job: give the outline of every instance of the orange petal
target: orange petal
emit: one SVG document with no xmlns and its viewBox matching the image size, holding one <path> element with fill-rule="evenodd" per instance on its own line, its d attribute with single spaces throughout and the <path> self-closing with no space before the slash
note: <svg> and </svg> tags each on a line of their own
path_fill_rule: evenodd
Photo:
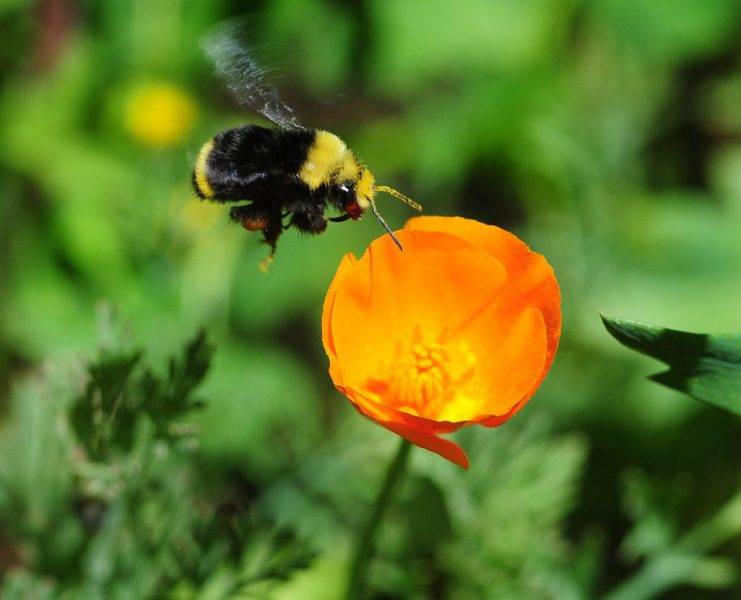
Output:
<svg viewBox="0 0 741 600">
<path fill-rule="evenodd" d="M 531 307 L 522 311 L 511 323 L 480 318 L 461 334 L 478 358 L 475 374 L 470 384 L 465 391 L 468 395 L 478 394 L 482 401 L 477 414 L 463 417 L 477 420 L 486 415 L 500 416 L 509 413 L 517 403 L 530 394 L 535 384 L 542 379 L 546 360 L 546 331 L 542 315 L 537 308 Z"/>
<path fill-rule="evenodd" d="M 397 344 L 409 344 L 418 330 L 435 337 L 449 329 L 453 329 L 472 312 L 477 311 L 501 290 L 506 280 L 504 270 L 498 261 L 462 239 L 441 233 L 400 231 L 399 237 L 406 250 L 402 253 L 387 236 L 375 240 L 338 289 L 332 308 L 329 338 L 337 355 L 342 357 L 343 381 L 361 389 L 368 379 L 376 375 L 379 365 L 393 360 Z"/>
<path fill-rule="evenodd" d="M 469 424 L 468 420 L 456 422 L 441 420 L 435 420 L 412 414 L 384 404 L 381 398 L 366 389 L 361 390 L 349 385 L 343 386 L 342 392 L 352 401 L 356 404 L 369 407 L 368 410 L 372 412 L 381 410 L 388 414 L 390 419 L 401 422 L 406 422 L 411 426 L 429 431 L 436 434 L 453 432 Z"/>
<path fill-rule="evenodd" d="M 469 467 L 469 461 L 467 456 L 460 446 L 451 441 L 439 437 L 433 434 L 412 428 L 405 424 L 389 422 L 379 422 L 383 426 L 418 446 L 433 452 L 467 470 Z"/>
<path fill-rule="evenodd" d="M 547 349 L 542 371 L 527 393 L 510 410 L 509 417 L 521 408 L 537 389 L 547 373 L 556 353 L 561 331 L 560 290 L 553 270 L 543 256 L 530 250 L 527 245 L 512 234 L 498 227 L 459 217 L 420 216 L 409 220 L 404 229 L 427 231 L 442 231 L 461 236 L 498 259 L 506 269 L 508 279 L 507 284 L 496 300 L 497 306 L 486 307 L 492 313 L 499 311 L 498 320 L 513 321 L 524 307 L 535 307 L 540 310 L 545 328 Z M 501 415 L 488 419 L 485 424 L 491 426 L 504 422 Z M 476 315 L 472 322 L 479 326 L 485 315 Z"/>
<path fill-rule="evenodd" d="M 451 326 L 500 290 L 506 281 L 505 271 L 499 262 L 464 239 L 444 233 L 402 231 L 397 234 L 406 250 L 401 253 L 387 235 L 374 241 L 361 261 L 368 259 L 370 264 L 372 294 L 369 309 L 371 315 L 382 315 L 386 323 L 394 327 L 393 331 L 396 337 L 402 328 L 410 329 L 409 323 L 425 326 L 438 327 L 442 324 Z"/>
<path fill-rule="evenodd" d="M 537 306 L 543 314 L 548 340 L 548 349 L 547 368 L 550 364 L 557 348 L 561 327 L 560 292 L 553 270 L 543 256 L 530 250 L 528 246 L 513 234 L 495 226 L 459 217 L 421 216 L 407 220 L 404 230 L 444 232 L 460 236 L 488 253 L 500 261 L 506 270 L 508 281 L 505 291 L 507 296 L 499 300 L 505 304 L 519 308 L 528 305 Z"/>
<path fill-rule="evenodd" d="M 512 276 L 517 276 L 527 265 L 533 253 L 528 246 L 513 234 L 499 227 L 460 217 L 428 216 L 410 218 L 405 225 L 403 230 L 442 232 L 457 236 L 467 240 L 472 244 L 482 249 L 503 263 L 508 273 Z"/>
<path fill-rule="evenodd" d="M 339 387 L 343 382 L 339 361 L 336 355 L 331 330 L 331 317 L 338 290 L 351 272 L 353 267 L 357 261 L 351 253 L 347 253 L 342 259 L 335 275 L 330 285 L 324 301 L 321 323 L 323 344 L 329 358 L 329 373 L 332 380 L 344 394 L 344 390 Z"/>
<path fill-rule="evenodd" d="M 348 253 L 342 258 L 335 275 L 329 286 L 324 302 L 321 321 L 322 333 L 322 339 L 324 346 L 328 353 L 334 354 L 334 345 L 331 334 L 331 329 L 330 325 L 332 312 L 337 292 L 357 261 L 352 253 Z"/>
<path fill-rule="evenodd" d="M 436 453 L 441 456 L 465 469 L 469 469 L 469 461 L 465 452 L 454 442 L 441 438 L 434 433 L 418 427 L 405 420 L 395 420 L 399 412 L 371 403 L 354 403 L 355 408 L 363 414 L 386 428 L 416 445 Z"/>
</svg>

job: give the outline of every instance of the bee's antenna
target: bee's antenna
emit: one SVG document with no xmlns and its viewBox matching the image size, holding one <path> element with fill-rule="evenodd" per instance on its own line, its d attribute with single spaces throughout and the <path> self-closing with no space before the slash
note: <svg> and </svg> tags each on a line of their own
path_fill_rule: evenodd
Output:
<svg viewBox="0 0 741 600">
<path fill-rule="evenodd" d="M 370 199 L 370 203 L 373 213 L 401 251 L 403 251 L 402 245 L 389 226 L 378 211 L 374 201 Z"/>
<path fill-rule="evenodd" d="M 382 185 L 374 186 L 374 190 L 378 192 L 384 192 L 400 200 L 408 205 L 414 209 L 418 211 L 422 211 L 422 206 L 419 204 L 390 186 Z"/>
</svg>

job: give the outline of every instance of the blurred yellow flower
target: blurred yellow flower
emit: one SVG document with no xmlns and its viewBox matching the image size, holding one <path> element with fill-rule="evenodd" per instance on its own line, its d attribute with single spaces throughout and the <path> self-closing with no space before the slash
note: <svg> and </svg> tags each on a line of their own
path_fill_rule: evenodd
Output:
<svg viewBox="0 0 741 600">
<path fill-rule="evenodd" d="M 197 114 L 196 104 L 188 93 L 178 86 L 168 83 L 148 83 L 138 85 L 130 91 L 125 104 L 125 121 L 127 132 L 141 144 L 159 148 L 177 145 L 187 137 L 193 127 Z"/>
</svg>

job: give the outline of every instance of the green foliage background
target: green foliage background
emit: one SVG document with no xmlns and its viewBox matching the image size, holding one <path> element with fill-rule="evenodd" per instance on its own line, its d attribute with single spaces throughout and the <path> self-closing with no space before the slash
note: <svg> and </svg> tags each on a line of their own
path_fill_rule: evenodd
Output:
<svg viewBox="0 0 741 600">
<path fill-rule="evenodd" d="M 544 387 L 520 415 L 500 429 L 463 431 L 459 435 L 473 462 L 469 473 L 420 450 L 383 529 L 370 575 L 375 596 L 387 598 L 739 598 L 741 425 L 727 414 L 644 380 L 657 365 L 618 346 L 602 329 L 597 309 L 689 331 L 738 331 L 741 301 L 741 7 L 736 0 L 528 0 L 392 1 L 274 0 L 254 3 L 196 0 L 44 1 L 2 0 L 0 4 L 0 405 L 0 566 L 3 598 L 333 598 L 342 590 L 349 553 L 397 439 L 359 417 L 329 383 L 318 329 L 322 296 L 343 253 L 359 253 L 380 232 L 375 221 L 338 225 L 313 241 L 286 234 L 267 278 L 256 268 L 266 249 L 228 220 L 221 207 L 198 207 L 189 188 L 191 162 L 201 143 L 223 128 L 255 118 L 237 109 L 211 75 L 196 40 L 222 18 L 250 12 L 258 47 L 282 69 L 284 90 L 304 122 L 338 132 L 378 175 L 423 203 L 428 214 L 459 214 L 512 229 L 553 263 L 563 291 L 564 332 L 558 357 Z M 179 86 L 199 110 L 190 134 L 172 147 L 153 148 L 131 136 L 123 112 L 130 91 L 153 80 Z M 388 201 L 386 219 L 401 226 L 409 211 Z"/>
</svg>

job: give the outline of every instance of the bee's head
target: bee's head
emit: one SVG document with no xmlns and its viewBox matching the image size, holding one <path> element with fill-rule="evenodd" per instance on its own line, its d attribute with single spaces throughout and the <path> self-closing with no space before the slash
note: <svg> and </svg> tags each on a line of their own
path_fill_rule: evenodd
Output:
<svg viewBox="0 0 741 600">
<path fill-rule="evenodd" d="M 373 201 L 375 194 L 375 177 L 367 168 L 361 167 L 359 171 L 357 182 L 355 186 L 355 194 L 356 200 L 361 209 L 366 210 Z"/>
<path fill-rule="evenodd" d="M 375 177 L 367 168 L 361 167 L 356 187 L 356 199 L 359 206 L 363 211 L 370 207 L 376 217 L 394 241 L 401 251 L 403 249 L 401 244 L 379 212 L 376 206 L 375 197 L 377 192 L 384 192 L 398 199 L 407 204 L 416 210 L 423 210 L 420 205 L 391 187 L 375 184 Z"/>
<path fill-rule="evenodd" d="M 401 244 L 378 211 L 375 202 L 375 196 L 377 192 L 384 192 L 397 198 L 417 210 L 421 210 L 421 206 L 393 188 L 386 186 L 379 186 L 375 184 L 375 177 L 368 169 L 357 161 L 353 159 L 351 167 L 340 173 L 340 177 L 335 189 L 337 205 L 342 209 L 354 220 L 359 219 L 364 211 L 370 208 L 379 221 L 401 249 Z"/>
<path fill-rule="evenodd" d="M 369 208 L 374 196 L 374 177 L 369 171 L 358 164 L 349 177 L 347 173 L 330 187 L 330 198 L 339 209 L 343 210 L 355 220 L 359 219 L 364 211 Z"/>
</svg>

